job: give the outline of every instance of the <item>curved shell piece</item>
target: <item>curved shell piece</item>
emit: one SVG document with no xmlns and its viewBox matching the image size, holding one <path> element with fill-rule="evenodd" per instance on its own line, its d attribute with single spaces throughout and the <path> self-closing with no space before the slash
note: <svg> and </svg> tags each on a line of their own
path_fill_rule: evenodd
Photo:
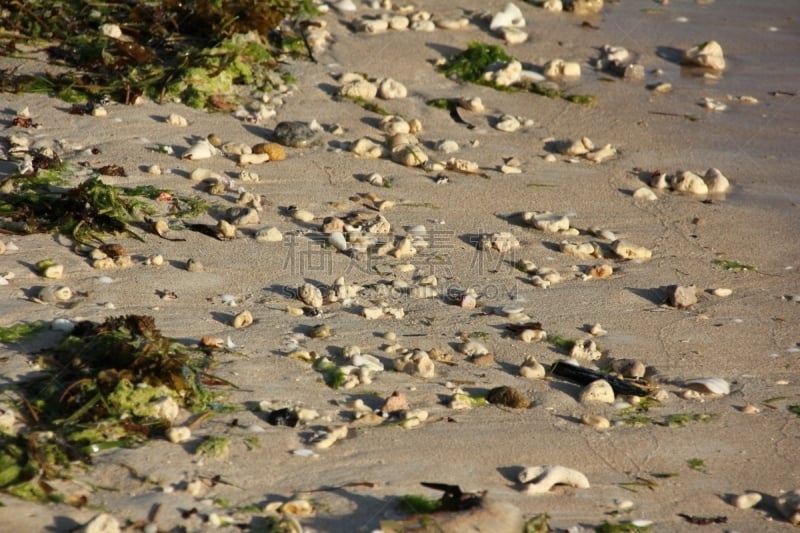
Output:
<svg viewBox="0 0 800 533">
<path fill-rule="evenodd" d="M 520 482 L 526 484 L 525 492 L 529 494 L 540 494 L 548 492 L 556 485 L 567 485 L 579 488 L 590 488 L 589 482 L 586 476 L 582 473 L 573 469 L 559 465 L 540 465 L 538 466 L 524 468 L 520 473 L 518 477 Z"/>
<path fill-rule="evenodd" d="M 697 391 L 707 395 L 720 396 L 728 395 L 730 392 L 730 385 L 726 380 L 716 377 L 712 377 L 710 378 L 698 378 L 687 380 L 683 383 L 686 387 Z"/>
</svg>

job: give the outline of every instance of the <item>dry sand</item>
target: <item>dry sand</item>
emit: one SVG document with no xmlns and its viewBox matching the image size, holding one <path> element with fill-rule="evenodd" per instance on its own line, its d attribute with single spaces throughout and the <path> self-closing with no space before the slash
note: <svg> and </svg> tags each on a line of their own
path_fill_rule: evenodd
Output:
<svg viewBox="0 0 800 533">
<path fill-rule="evenodd" d="M 194 163 L 177 158 L 193 139 L 215 133 L 229 142 L 260 143 L 282 119 L 342 125 L 342 135 L 323 132 L 318 147 L 288 150 L 288 159 L 255 167 L 262 181 L 243 185 L 268 200 L 259 227 L 276 225 L 286 236 L 282 243 L 260 243 L 247 236 L 226 242 L 185 231 L 186 242 L 116 238 L 135 259 L 133 268 L 98 272 L 61 240 L 47 235 L 2 237 L 19 249 L 0 256 L 0 272 L 14 271 L 16 278 L 0 289 L 0 325 L 59 318 L 101 320 L 112 314 L 152 314 L 164 334 L 193 345 L 202 335 L 230 336 L 244 355 L 221 354 L 217 373 L 240 387 L 229 394 L 229 402 L 299 405 L 318 410 L 322 418 L 293 429 L 266 425 L 264 413 L 246 411 L 210 417 L 184 446 L 157 439 L 140 448 L 96 455 L 92 469 L 64 486 L 65 492 L 88 491 L 91 508 L 36 506 L 3 495 L 0 522 L 5 531 L 67 531 L 104 509 L 123 522 L 146 520 L 156 504 L 159 530 L 207 530 L 200 517 L 239 506 L 310 496 L 317 512 L 300 520 L 306 531 L 371 531 L 384 519 L 402 516 L 395 507 L 401 494 L 440 495 L 419 482 L 450 483 L 517 506 L 527 518 L 545 512 L 554 528 L 591 528 L 609 519 L 621 499 L 635 504 L 627 518 L 652 520 L 656 532 L 694 529 L 677 514 L 728 518 L 707 531 L 788 531 L 793 528 L 771 508 L 740 510 L 727 503 L 729 495 L 753 490 L 773 497 L 800 486 L 800 419 L 786 408 L 800 402 L 798 369 L 800 269 L 797 129 L 800 119 L 797 97 L 770 93 L 797 90 L 799 33 L 796 8 L 783 1 L 699 3 L 673 0 L 668 6 L 632 1 L 609 6 L 596 18 L 548 13 L 520 1 L 532 39 L 506 50 L 534 66 L 556 56 L 583 63 L 583 75 L 569 90 L 598 96 L 592 108 L 537 96 L 457 84 L 436 73 L 431 63 L 477 40 L 500 44 L 481 24 L 462 31 L 351 33 L 349 20 L 372 10 L 326 15 L 335 42 L 316 62 L 287 65 L 299 81 L 273 119 L 259 124 L 171 105 L 110 106 L 108 118 L 68 115 L 68 104 L 42 96 L 1 94 L 0 117 L 8 135 L 14 113 L 27 105 L 41 127 L 33 133 L 45 144 L 57 140 L 75 149 L 98 148 L 97 155 L 63 154 L 74 161 L 125 166 L 130 177 L 106 179 L 118 185 L 152 184 L 187 194 L 203 194 L 187 175 L 198 166 L 236 177 L 235 162 L 222 156 Z M 614 425 L 602 433 L 580 423 L 581 414 L 596 413 L 619 421 L 618 409 L 579 404 L 578 387 L 562 380 L 525 380 L 516 371 L 527 354 L 547 365 L 565 356 L 547 343 L 526 344 L 503 334 L 507 319 L 487 311 L 514 301 L 551 334 L 585 339 L 585 324 L 600 323 L 610 334 L 597 341 L 611 358 L 634 358 L 659 369 L 670 397 L 647 415 L 712 414 L 713 420 L 679 427 Z M 338 74 L 350 71 L 398 79 L 410 89 L 408 98 L 378 103 L 396 114 L 422 120 L 421 141 L 433 158 L 447 158 L 431 148 L 441 139 L 454 139 L 463 147 L 455 156 L 477 162 L 490 179 L 450 172 L 448 184 L 434 184 L 435 173 L 382 160 L 359 159 L 339 147 L 366 135 L 380 141 L 379 116 L 350 103 L 333 100 Z M 347 199 L 370 191 L 398 204 L 385 213 L 397 236 L 418 223 L 427 226 L 432 246 L 415 259 L 416 275 L 396 273 L 396 259 L 381 257 L 359 263 L 316 244 L 320 219 L 362 207 Z M 575 259 L 557 251 L 562 237 L 522 226 L 504 215 L 533 210 L 571 212 L 575 228 L 600 227 L 654 251 L 649 262 L 613 262 L 615 274 L 606 280 L 568 279 L 547 289 L 537 288 L 510 264 L 524 258 L 568 275 L 600 261 Z M 352 390 L 331 390 L 308 365 L 288 358 L 287 340 L 295 336 L 306 349 L 334 356 L 341 346 L 357 345 L 392 367 L 382 334 L 392 331 L 404 347 L 453 352 L 455 365 L 438 364 L 431 380 L 389 371 Z M 352 306 L 328 305 L 322 317 L 293 317 L 285 311 L 293 290 L 305 281 L 328 286 L 339 276 L 362 286 L 422 276 L 436 274 L 440 291 L 475 287 L 483 307 L 466 311 L 445 298 L 417 299 L 390 293 L 389 302 L 405 309 L 405 317 L 366 321 L 360 307 L 382 296 L 375 288 L 363 291 Z M 311 459 L 293 455 L 318 429 L 350 421 L 349 402 L 359 397 L 376 409 L 395 389 L 408 395 L 411 407 L 428 410 L 431 418 L 419 428 L 383 427 L 351 430 L 349 437 Z M 657 202 L 634 200 L 630 192 L 644 185 L 641 172 L 709 169 L 719 167 L 732 181 L 732 193 L 718 201 L 659 191 Z M 530 496 L 520 491 L 514 477 L 522 466 L 561 464 L 586 473 L 592 487 Z M 66 265 L 64 283 L 91 296 L 75 310 L 34 303 L 28 298 L 34 288 L 48 284 L 30 266 L 45 257 Z M 451 381 L 476 394 L 503 384 L 521 389 L 534 403 L 524 411 L 488 406 L 462 412 L 447 408 Z M 662 56 L 713 38 L 722 43 L 729 66 L 718 82 L 696 77 Z M 604 163 L 545 161 L 545 140 L 584 137 L 619 148 L 619 157 Z M 587 67 L 603 44 L 621 45 L 638 54 L 648 73 L 645 81 L 622 81 Z M 480 96 L 488 111 L 463 115 L 478 127 L 470 130 L 424 104 L 430 98 Z M 703 401 L 681 399 L 680 379 L 717 376 L 731 382 L 731 395 Z M 457 353 L 460 333 L 484 332 L 496 362 L 480 367 Z M 9 381 L 28 372 L 27 355 L 36 345 L 0 345 L 0 370 Z M 522 245 L 506 255 L 475 249 L 477 234 L 511 231 Z M 233 443 L 226 460 L 200 459 L 191 452 L 205 435 L 227 435 Z M 666 285 L 697 285 L 700 302 L 682 311 L 664 304 Z M 437 0 L 421 6 L 437 15 L 456 16 L 488 7 L 484 2 Z M 534 120 L 514 134 L 494 130 L 492 121 L 506 113 Z M 195 499 L 181 488 L 186 482 L 216 476 L 223 480 Z M 758 272 L 727 272 L 712 263 L 720 257 L 758 266 Z M 291 204 L 314 212 L 318 219 L 303 225 L 283 214 Z M 241 331 L 229 327 L 231 316 L 247 308 L 256 322 Z M 302 335 L 320 322 L 332 326 L 335 336 L 317 340 Z M 697 105 L 705 96 L 723 100 L 729 108 L 716 114 Z M 496 170 L 510 156 L 521 160 L 522 173 L 505 175 Z M 393 180 L 392 188 L 378 188 L 363 181 L 373 171 Z M 656 95 L 644 86 L 661 80 L 673 83 L 672 94 Z M 142 259 L 157 252 L 168 260 L 162 268 L 143 266 Z M 171 111 L 187 117 L 188 129 L 163 123 Z M 653 488 L 621 486 L 640 477 L 657 481 Z M 258 529 L 259 519 L 242 512 L 232 519 Z M 731 297 L 718 298 L 704 291 L 722 286 L 733 290 Z M 171 171 L 155 178 L 144 171 L 153 163 Z M 205 272 L 186 272 L 189 257 L 202 262 Z M 212 199 L 223 209 L 233 204 L 233 193 Z M 236 295 L 239 307 L 221 304 L 221 294 Z M 175 146 L 176 155 L 157 154 L 157 145 Z M 247 449 L 245 437 L 258 436 L 261 448 Z M 737 96 L 756 96 L 757 105 L 741 105 Z M 740 412 L 747 403 L 761 407 L 759 415 Z M 178 299 L 160 300 L 158 291 L 174 291 Z M 688 467 L 693 457 L 705 461 L 700 471 Z M 184 520 L 180 511 L 194 508 L 200 513 Z M 110 285 L 97 282 L 101 274 L 114 278 Z M 599 240 L 583 233 L 571 241 Z M 3 176 L 13 168 L 0 161 Z M 256 423 L 264 433 L 247 432 Z M 588 19 L 597 29 L 580 27 Z"/>
</svg>

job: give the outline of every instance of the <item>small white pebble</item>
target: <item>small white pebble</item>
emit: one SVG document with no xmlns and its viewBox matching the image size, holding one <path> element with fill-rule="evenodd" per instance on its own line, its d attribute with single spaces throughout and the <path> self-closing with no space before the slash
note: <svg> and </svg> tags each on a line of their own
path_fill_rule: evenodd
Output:
<svg viewBox="0 0 800 533">
<path fill-rule="evenodd" d="M 107 276 L 100 276 L 96 279 L 99 283 L 108 284 L 113 283 L 114 280 L 111 277 Z"/>
</svg>

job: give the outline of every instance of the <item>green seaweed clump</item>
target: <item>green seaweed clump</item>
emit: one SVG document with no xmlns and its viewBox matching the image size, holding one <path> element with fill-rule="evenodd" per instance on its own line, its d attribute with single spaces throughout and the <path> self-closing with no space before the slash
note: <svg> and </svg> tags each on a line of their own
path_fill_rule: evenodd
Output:
<svg viewBox="0 0 800 533">
<path fill-rule="evenodd" d="M 47 371 L 43 376 L 15 385 L 17 410 L 26 423 L 17 432 L 7 428 L 0 435 L 0 491 L 43 502 L 58 497 L 48 486 L 48 480 L 69 477 L 71 468 L 79 464 L 89 465 L 91 455 L 105 449 L 140 445 L 153 436 L 162 434 L 178 414 L 180 408 L 201 412 L 213 409 L 213 395 L 204 386 L 206 358 L 160 333 L 151 316 L 128 315 L 108 318 L 101 324 L 82 322 L 56 346 L 43 352 L 39 362 Z"/>
<path fill-rule="evenodd" d="M 59 162 L 43 167 L 38 167 L 34 156 L 34 173 L 9 175 L 0 181 L 0 228 L 8 232 L 18 234 L 46 233 L 56 231 L 80 243 L 103 243 L 102 235 L 123 233 L 139 240 L 143 239 L 132 227 L 146 215 L 156 215 L 158 211 L 155 206 L 139 198 L 152 200 L 168 198 L 170 202 L 170 214 L 177 217 L 196 216 L 209 208 L 202 200 L 172 194 L 167 191 L 150 186 L 141 186 L 128 188 L 106 184 L 96 175 L 71 188 L 65 188 L 76 171 L 72 166 Z"/>
<path fill-rule="evenodd" d="M 420 495 L 405 495 L 400 497 L 398 505 L 399 509 L 410 514 L 429 514 L 437 511 L 442 508 L 442 501 L 438 499 L 436 500 L 430 499 Z"/>
<path fill-rule="evenodd" d="M 472 40 L 468 45 L 467 49 L 455 55 L 446 61 L 438 70 L 445 75 L 465 82 L 488 86 L 497 89 L 509 90 L 485 79 L 484 74 L 490 67 L 499 63 L 506 63 L 514 60 L 501 47 Z"/>
<path fill-rule="evenodd" d="M 33 322 L 23 322 L 10 326 L 0 328 L 0 343 L 10 343 L 27 339 L 35 335 L 44 329 L 44 324 L 40 321 L 35 321 Z"/>
<path fill-rule="evenodd" d="M 713 261 L 714 264 L 726 270 L 731 271 L 737 272 L 744 271 L 757 271 L 757 267 L 753 265 L 744 264 L 737 261 L 731 260 L 718 259 Z"/>
<path fill-rule="evenodd" d="M 160 101 L 178 99 L 192 106 L 227 110 L 235 99 L 234 86 L 246 86 L 251 89 L 264 90 L 285 77 L 278 72 L 279 58 L 282 53 L 297 54 L 299 49 L 311 56 L 302 36 L 302 21 L 318 12 L 311 0 L 168 0 L 161 2 L 132 2 L 128 0 L 110 0 L 102 2 L 67 0 L 55 4 L 48 0 L 12 0 L 4 3 L 3 18 L 0 22 L 0 55 L 21 56 L 31 47 L 39 47 L 47 52 L 49 62 L 67 68 L 56 74 L 49 72 L 34 75 L 18 74 L 14 71 L 0 70 L 0 91 L 51 93 L 67 101 L 95 101 L 108 97 L 124 103 L 133 103 L 142 95 Z"/>
</svg>

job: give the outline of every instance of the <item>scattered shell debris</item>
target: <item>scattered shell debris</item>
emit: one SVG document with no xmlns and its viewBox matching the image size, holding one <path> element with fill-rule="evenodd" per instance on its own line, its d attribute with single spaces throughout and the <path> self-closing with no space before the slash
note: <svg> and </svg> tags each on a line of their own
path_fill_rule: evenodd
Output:
<svg viewBox="0 0 800 533">
<path fill-rule="evenodd" d="M 584 474 L 577 470 L 559 465 L 539 465 L 541 466 L 526 467 L 518 474 L 518 481 L 524 485 L 523 491 L 530 495 L 543 494 L 549 492 L 557 485 L 566 485 L 581 489 L 588 489 L 590 486 L 588 479 Z"/>
</svg>

